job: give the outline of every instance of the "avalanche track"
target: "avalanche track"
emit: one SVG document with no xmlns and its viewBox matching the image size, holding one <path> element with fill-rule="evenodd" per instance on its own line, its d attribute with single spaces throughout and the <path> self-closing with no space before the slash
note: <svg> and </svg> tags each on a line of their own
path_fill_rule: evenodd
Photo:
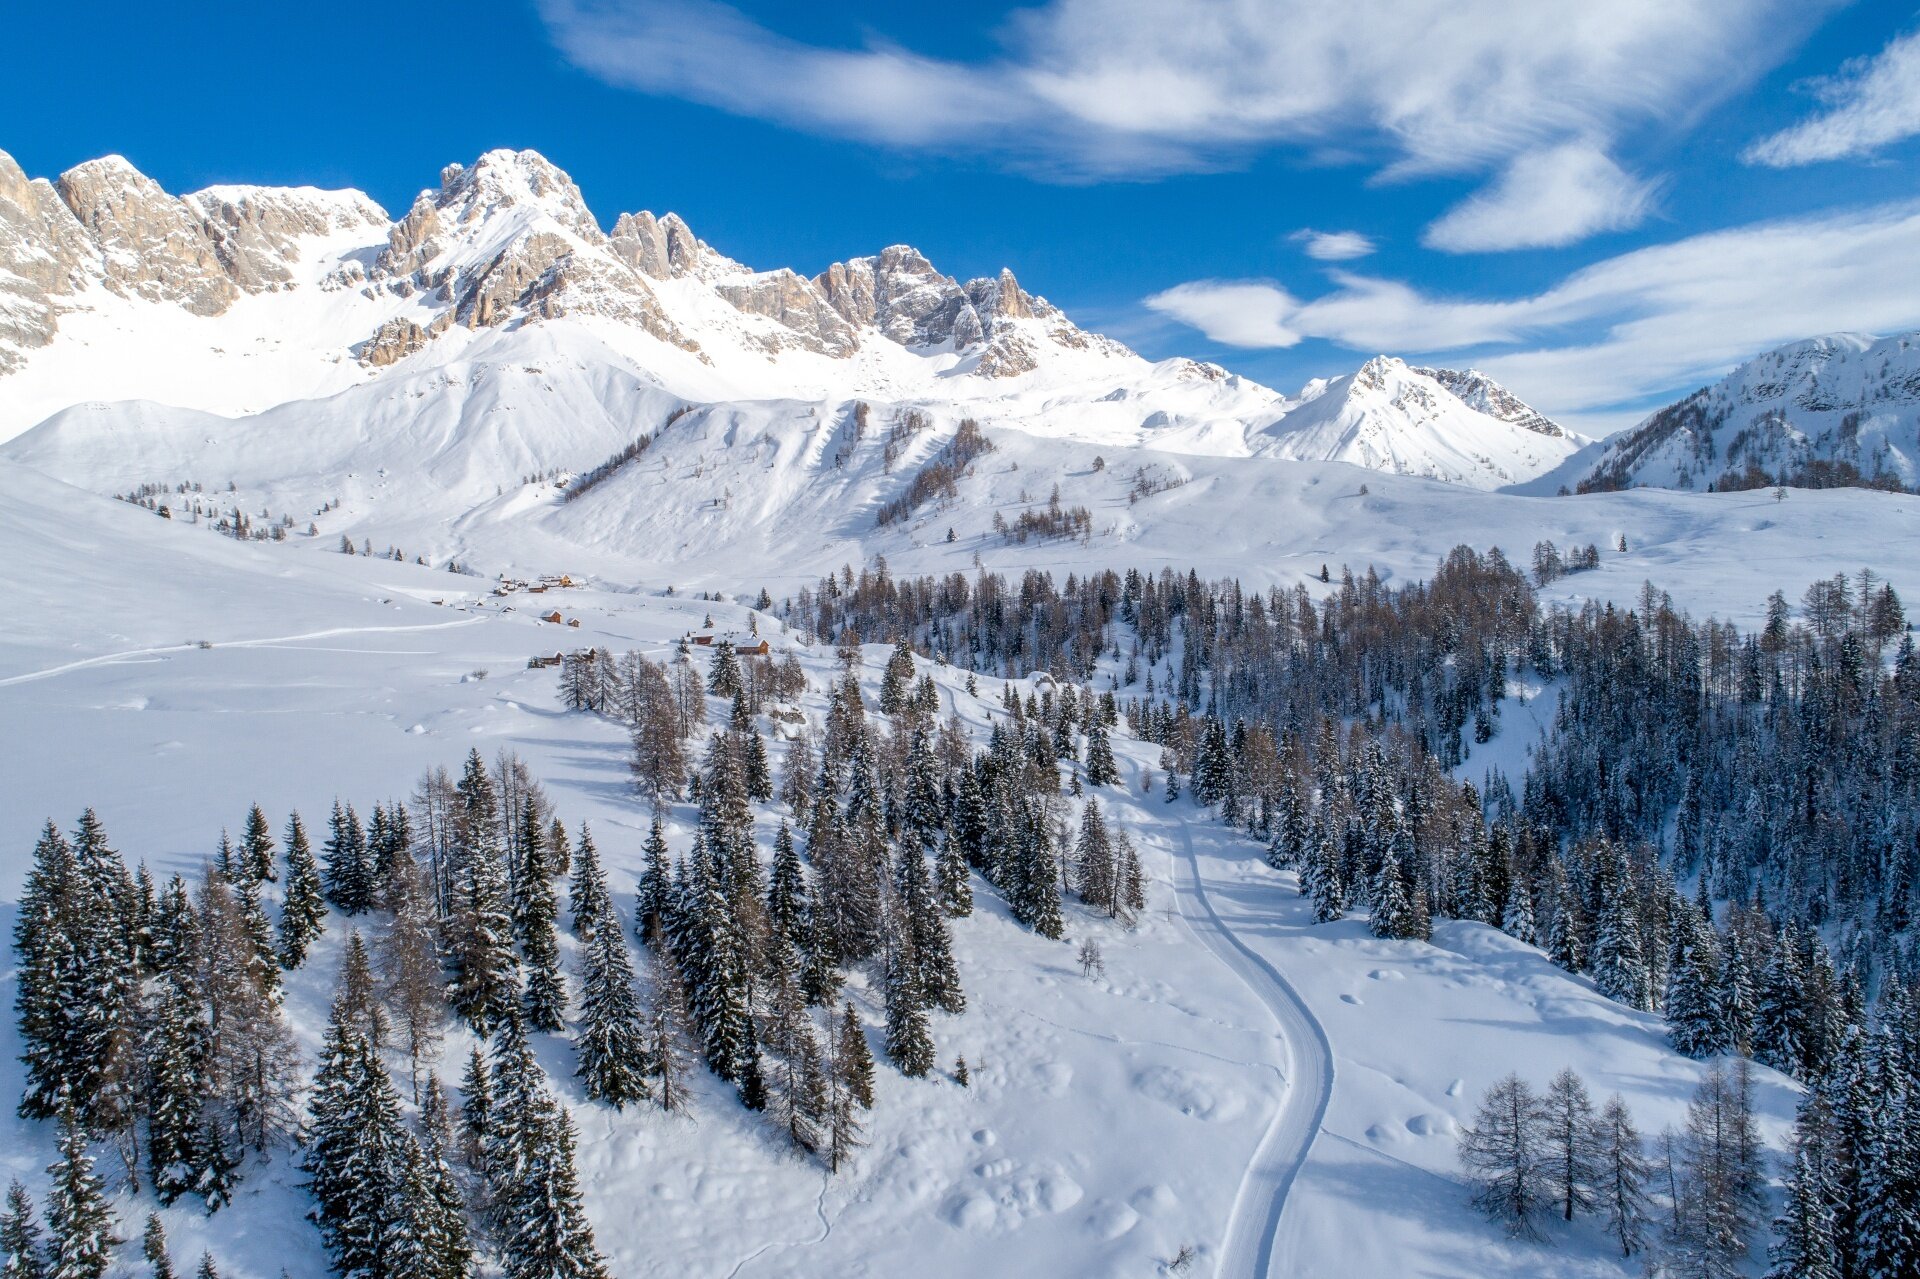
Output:
<svg viewBox="0 0 1920 1279">
<path fill-rule="evenodd" d="M 1247 985 L 1269 1010 L 1278 1024 L 1285 1091 L 1281 1102 L 1248 1167 L 1235 1198 L 1215 1274 L 1221 1279 L 1263 1279 L 1286 1270 L 1275 1270 L 1275 1241 L 1289 1190 L 1320 1131 L 1330 1101 L 1334 1072 L 1331 1050 L 1325 1031 L 1295 990 L 1270 962 L 1255 952 L 1220 915 L 1209 896 L 1187 821 L 1171 822 L 1182 847 L 1188 875 L 1175 878 L 1181 913 L 1196 936 Z"/>
</svg>

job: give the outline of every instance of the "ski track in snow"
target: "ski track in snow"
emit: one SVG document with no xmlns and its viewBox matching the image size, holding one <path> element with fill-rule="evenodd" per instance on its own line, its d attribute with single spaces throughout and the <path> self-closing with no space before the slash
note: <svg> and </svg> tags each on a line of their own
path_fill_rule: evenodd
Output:
<svg viewBox="0 0 1920 1279">
<path fill-rule="evenodd" d="M 1188 877 L 1174 877 L 1182 915 L 1197 938 L 1238 976 L 1269 1010 L 1279 1027 L 1285 1091 L 1276 1113 L 1254 1154 L 1236 1194 L 1215 1274 L 1221 1279 L 1266 1279 L 1269 1275 L 1294 1273 L 1290 1268 L 1275 1270 L 1275 1242 L 1289 1191 L 1323 1125 L 1331 1097 L 1334 1069 L 1330 1044 L 1324 1029 L 1292 986 L 1269 961 L 1255 952 L 1218 913 L 1209 897 L 1187 820 L 1170 822 L 1183 848 Z"/>
<path fill-rule="evenodd" d="M 467 618 L 446 622 L 411 625 L 349 627 L 332 628 L 300 634 L 233 641 L 218 641 L 211 646 L 223 648 L 249 648 L 282 646 L 298 641 L 359 634 L 413 632 L 445 629 L 476 624 L 481 618 Z M 198 642 L 144 648 L 114 652 L 0 679 L 0 688 L 36 681 L 96 666 L 130 662 L 172 653 L 193 651 L 200 647 Z"/>
</svg>

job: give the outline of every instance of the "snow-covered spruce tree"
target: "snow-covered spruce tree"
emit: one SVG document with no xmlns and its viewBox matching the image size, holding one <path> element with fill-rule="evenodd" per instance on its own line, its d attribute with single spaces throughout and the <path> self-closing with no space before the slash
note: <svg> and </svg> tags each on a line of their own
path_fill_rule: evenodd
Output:
<svg viewBox="0 0 1920 1279">
<path fill-rule="evenodd" d="M 904 795 L 899 805 L 902 831 L 929 853 L 938 847 L 945 830 L 947 821 L 943 771 L 933 746 L 933 737 L 927 722 L 917 719 L 912 728 L 905 768 Z"/>
<path fill-rule="evenodd" d="M 1529 888 L 1523 876 L 1515 875 L 1510 878 L 1506 900 L 1501 913 L 1500 927 L 1503 932 L 1526 944 L 1538 944 L 1539 938 Z"/>
<path fill-rule="evenodd" d="M 335 1272 L 343 1276 L 383 1274 L 389 1246 L 388 1228 L 401 1208 L 401 1181 L 408 1153 L 398 1097 L 365 1030 L 365 1015 L 344 985 L 335 999 L 309 1101 L 308 1138 L 303 1163 L 316 1205 L 312 1214 Z"/>
<path fill-rule="evenodd" d="M 1768 1279 L 1843 1279 L 1843 1250 L 1836 1235 L 1835 1204 L 1840 1197 L 1827 1148 L 1830 1125 L 1825 1103 L 1817 1091 L 1810 1091 L 1801 1101 L 1793 1144 L 1793 1162 L 1781 1211 L 1773 1220 L 1774 1241 L 1770 1244 Z"/>
<path fill-rule="evenodd" d="M 419 1156 L 416 1166 L 419 1184 L 408 1196 L 413 1210 L 406 1228 L 420 1241 L 427 1279 L 465 1279 L 471 1273 L 475 1250 L 468 1221 L 466 1200 L 451 1163 L 456 1142 L 449 1108 L 438 1077 L 429 1075 L 422 1102 L 417 1141 Z"/>
<path fill-rule="evenodd" d="M 1670 1042 L 1676 1051 L 1690 1057 L 1705 1059 L 1730 1046 L 1721 1017 L 1718 994 L 1719 982 L 1718 945 L 1712 928 L 1686 905 L 1687 916 L 1676 930 L 1676 953 L 1670 963 L 1664 1011 Z"/>
<path fill-rule="evenodd" d="M 772 866 L 767 894 L 766 915 L 769 928 L 795 946 L 805 945 L 808 935 L 808 894 L 804 867 L 795 848 L 790 828 L 783 821 L 776 831 Z"/>
<path fill-rule="evenodd" d="M 1537 1218 L 1550 1202 L 1543 1161 L 1545 1115 L 1539 1100 L 1518 1074 L 1510 1074 L 1491 1087 L 1481 1102 L 1474 1124 L 1463 1131 L 1459 1140 L 1459 1157 L 1472 1185 L 1474 1205 L 1517 1237 L 1538 1238 Z"/>
<path fill-rule="evenodd" d="M 287 879 L 278 935 L 278 955 L 283 968 L 292 970 L 303 965 L 310 946 L 323 930 L 326 907 L 319 870 L 302 820 L 296 811 L 289 818 L 286 835 L 287 847 Z"/>
<path fill-rule="evenodd" d="M 902 841 L 896 865 L 895 886 L 900 925 L 910 941 L 916 979 L 924 1007 L 936 1007 L 953 1015 L 964 1012 L 966 1006 L 945 914 L 937 901 L 925 857 L 915 842 Z"/>
<path fill-rule="evenodd" d="M 1082 808 L 1080 829 L 1074 846 L 1073 865 L 1076 891 L 1082 901 L 1111 915 L 1119 914 L 1120 899 L 1118 877 L 1112 845 L 1098 800 L 1091 797 Z"/>
<path fill-rule="evenodd" d="M 886 1052 L 903 1074 L 913 1077 L 925 1075 L 934 1065 L 934 1049 L 926 1018 L 926 999 L 920 980 L 919 965 L 914 952 L 910 929 L 905 920 L 895 920 L 884 951 L 883 970 L 883 991 L 886 1016 Z"/>
<path fill-rule="evenodd" d="M 643 845 L 643 870 L 638 879 L 636 909 L 636 930 L 640 940 L 650 945 L 657 944 L 667 906 L 671 881 L 667 846 L 660 818 L 657 813 L 651 821 L 647 837 Z"/>
<path fill-rule="evenodd" d="M 914 673 L 914 662 L 912 650 L 905 636 L 896 639 L 894 648 L 884 669 L 879 694 L 879 708 L 884 715 L 896 715 L 906 708 Z"/>
<path fill-rule="evenodd" d="M 1086 766 L 1086 778 L 1089 785 L 1098 786 L 1119 784 L 1120 773 L 1114 757 L 1105 720 L 1096 713 L 1089 721 L 1087 732 L 1088 740 Z"/>
<path fill-rule="evenodd" d="M 45 1279 L 47 1271 L 40 1230 L 35 1218 L 33 1204 L 25 1187 L 15 1178 L 9 1183 L 4 1210 L 0 1210 L 0 1274 L 9 1279 Z"/>
<path fill-rule="evenodd" d="M 495 1205 L 498 1245 L 506 1279 L 607 1279 L 608 1274 L 582 1203 L 574 1159 L 578 1139 L 569 1113 L 541 1084 L 528 1099 L 513 1163 L 499 1174 Z"/>
<path fill-rule="evenodd" d="M 47 1198 L 47 1279 L 102 1279 L 109 1267 L 113 1248 L 123 1241 L 114 1234 L 114 1220 L 102 1180 L 94 1171 L 86 1133 L 79 1118 L 70 1107 L 61 1114 L 59 1141 L 60 1158 L 47 1169 L 51 1182 Z"/>
<path fill-rule="evenodd" d="M 635 988 L 635 977 L 622 928 L 615 917 L 609 916 L 595 922 L 582 954 L 582 1021 L 576 1044 L 576 1074 L 590 1098 L 606 1102 L 618 1109 L 651 1096 L 646 1080 L 649 1069 L 645 1024 Z"/>
<path fill-rule="evenodd" d="M 142 1102 L 146 1115 L 146 1151 L 152 1190 L 163 1205 L 200 1188 L 203 1160 L 202 1137 L 207 1040 L 200 1001 L 183 981 L 170 976 L 157 980 L 148 994 L 145 1039 L 142 1052 L 145 1074 Z"/>
<path fill-rule="evenodd" d="M 449 1004 L 478 1034 L 490 1035 L 517 1000 L 517 958 L 513 949 L 505 877 L 498 849 L 484 842 L 467 846 L 463 852 L 464 877 L 455 889 L 454 910 L 447 922 L 445 947 L 451 963 Z"/>
<path fill-rule="evenodd" d="M 950 917 L 960 918 L 971 915 L 973 908 L 973 898 L 970 869 L 964 849 L 956 838 L 950 832 L 942 841 L 936 868 L 937 890 L 942 907 Z"/>
<path fill-rule="evenodd" d="M 239 849 L 239 874 L 236 879 L 255 885 L 276 880 L 275 845 L 265 815 L 256 803 L 251 807 L 247 816 Z"/>
<path fill-rule="evenodd" d="M 794 1149 L 812 1152 L 819 1150 L 823 1137 L 822 1121 L 829 1118 L 829 1082 L 814 1027 L 798 981 L 799 955 L 786 935 L 776 932 L 769 939 L 764 969 L 763 1042 L 771 1056 L 768 1118 Z"/>
<path fill-rule="evenodd" d="M 149 1213 L 142 1236 L 142 1256 L 150 1268 L 150 1279 L 174 1279 L 175 1274 L 170 1257 L 163 1223 L 158 1213 Z M 0 1268 L 0 1274 L 6 1274 L 13 1279 L 13 1271 Z"/>
<path fill-rule="evenodd" d="M 594 923 L 608 912 L 611 901 L 604 872 L 589 828 L 584 823 L 577 834 L 572 861 L 569 888 L 569 904 L 574 935 L 583 941 L 587 939 Z"/>
<path fill-rule="evenodd" d="M 12 940 L 18 963 L 15 1004 L 27 1084 L 18 1111 L 25 1118 L 46 1118 L 58 1113 L 60 1097 L 80 1081 L 78 1009 L 73 1003 L 82 983 L 82 938 L 72 919 L 73 904 L 80 899 L 77 872 L 70 843 L 49 820 L 38 839 L 20 902 Z"/>
<path fill-rule="evenodd" d="M 744 1086 L 754 1057 L 751 1045 L 751 966 L 748 948 L 726 892 L 727 865 L 702 839 L 697 847 L 689 891 L 687 932 L 676 942 L 674 952 L 684 967 L 692 1016 L 708 1066 L 720 1077 Z"/>
<path fill-rule="evenodd" d="M 558 907 L 552 879 L 555 868 L 550 863 L 545 831 L 538 820 L 523 821 L 513 894 L 514 910 L 513 927 L 520 946 L 525 976 L 522 1005 L 532 1029 L 553 1032 L 563 1028 L 567 993 L 560 969 L 556 923 Z"/>
<path fill-rule="evenodd" d="M 1806 1033 L 1802 1011 L 1805 978 L 1790 934 L 1779 939 L 1763 970 L 1754 999 L 1752 1046 L 1757 1060 L 1787 1074 L 1798 1076 L 1803 1068 Z"/>
<path fill-rule="evenodd" d="M 830 1051 L 827 1108 L 825 1120 L 824 1152 L 830 1172 L 837 1173 L 862 1142 L 862 1126 L 857 1112 L 861 1108 L 870 1109 L 873 1101 L 873 1065 L 859 1021 L 852 1004 L 848 1001 L 832 1029 L 833 1044 Z"/>
<path fill-rule="evenodd" d="M 325 899 L 343 913 L 350 916 L 362 913 L 373 905 L 373 870 L 369 863 L 364 829 L 351 804 L 343 807 L 337 798 L 329 822 L 329 835 L 323 846 L 324 862 L 323 881 Z"/>
<path fill-rule="evenodd" d="M 1889 1069 L 1894 1061 L 1911 1051 L 1911 1029 L 1897 1030 L 1884 1022 L 1877 1035 L 1884 1090 L 1870 1134 L 1867 1157 L 1858 1169 L 1851 1273 L 1874 1279 L 1913 1274 L 1920 1265 L 1920 1134 L 1914 1130 L 1920 1122 L 1920 1103 L 1912 1073 L 1902 1078 Z"/>
<path fill-rule="evenodd" d="M 743 690 L 742 675 L 733 643 L 726 639 L 721 639 L 713 648 L 713 656 L 709 667 L 707 690 L 712 695 L 730 698 Z"/>
</svg>

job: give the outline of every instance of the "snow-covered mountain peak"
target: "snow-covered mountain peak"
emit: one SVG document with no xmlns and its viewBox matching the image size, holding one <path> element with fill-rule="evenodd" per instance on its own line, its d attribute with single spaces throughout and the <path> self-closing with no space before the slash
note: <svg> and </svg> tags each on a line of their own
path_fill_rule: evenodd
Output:
<svg viewBox="0 0 1920 1279">
<path fill-rule="evenodd" d="M 1920 483 L 1920 451 L 1914 444 L 1920 425 L 1920 335 L 1920 331 L 1879 338 L 1857 333 L 1834 333 L 1791 342 L 1738 365 L 1718 381 L 1654 412 L 1638 426 L 1611 439 L 1599 458 L 1571 479 L 1582 492 L 1647 485 L 1677 488 L 1748 488 L 1780 482 L 1815 486 L 1866 482 L 1911 488 Z"/>
<path fill-rule="evenodd" d="M 1419 475 L 1482 488 L 1495 488 L 1526 480 L 1564 461 L 1582 443 L 1482 374 L 1412 367 L 1398 357 L 1376 355 L 1349 376 L 1307 384 L 1293 408 L 1262 434 L 1255 451 L 1305 460 L 1339 460 L 1390 472 Z"/>
</svg>

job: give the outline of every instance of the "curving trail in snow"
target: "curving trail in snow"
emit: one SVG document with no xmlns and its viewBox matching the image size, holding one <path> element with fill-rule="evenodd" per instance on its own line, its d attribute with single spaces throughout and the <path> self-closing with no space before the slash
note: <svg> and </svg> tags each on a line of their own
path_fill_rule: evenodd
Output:
<svg viewBox="0 0 1920 1279">
<path fill-rule="evenodd" d="M 211 646 L 223 648 L 247 648 L 281 646 L 298 641 L 338 637 L 343 635 L 432 631 L 477 624 L 480 618 L 466 618 L 447 622 L 405 625 L 337 627 L 291 635 L 218 642 Z M 30 672 L 0 678 L 0 687 L 32 682 L 95 666 L 127 663 L 174 653 L 192 652 L 201 647 L 199 643 L 182 643 L 106 653 Z"/>
<path fill-rule="evenodd" d="M 1215 1274 L 1221 1279 L 1265 1279 L 1275 1272 L 1275 1242 L 1288 1193 L 1320 1130 L 1330 1101 L 1334 1072 L 1330 1043 L 1323 1028 L 1279 970 L 1245 943 L 1215 908 L 1206 887 L 1187 822 L 1174 821 L 1188 873 L 1175 881 L 1181 912 L 1196 936 L 1263 1002 L 1278 1023 L 1285 1094 L 1248 1167 L 1235 1198 Z"/>
</svg>

